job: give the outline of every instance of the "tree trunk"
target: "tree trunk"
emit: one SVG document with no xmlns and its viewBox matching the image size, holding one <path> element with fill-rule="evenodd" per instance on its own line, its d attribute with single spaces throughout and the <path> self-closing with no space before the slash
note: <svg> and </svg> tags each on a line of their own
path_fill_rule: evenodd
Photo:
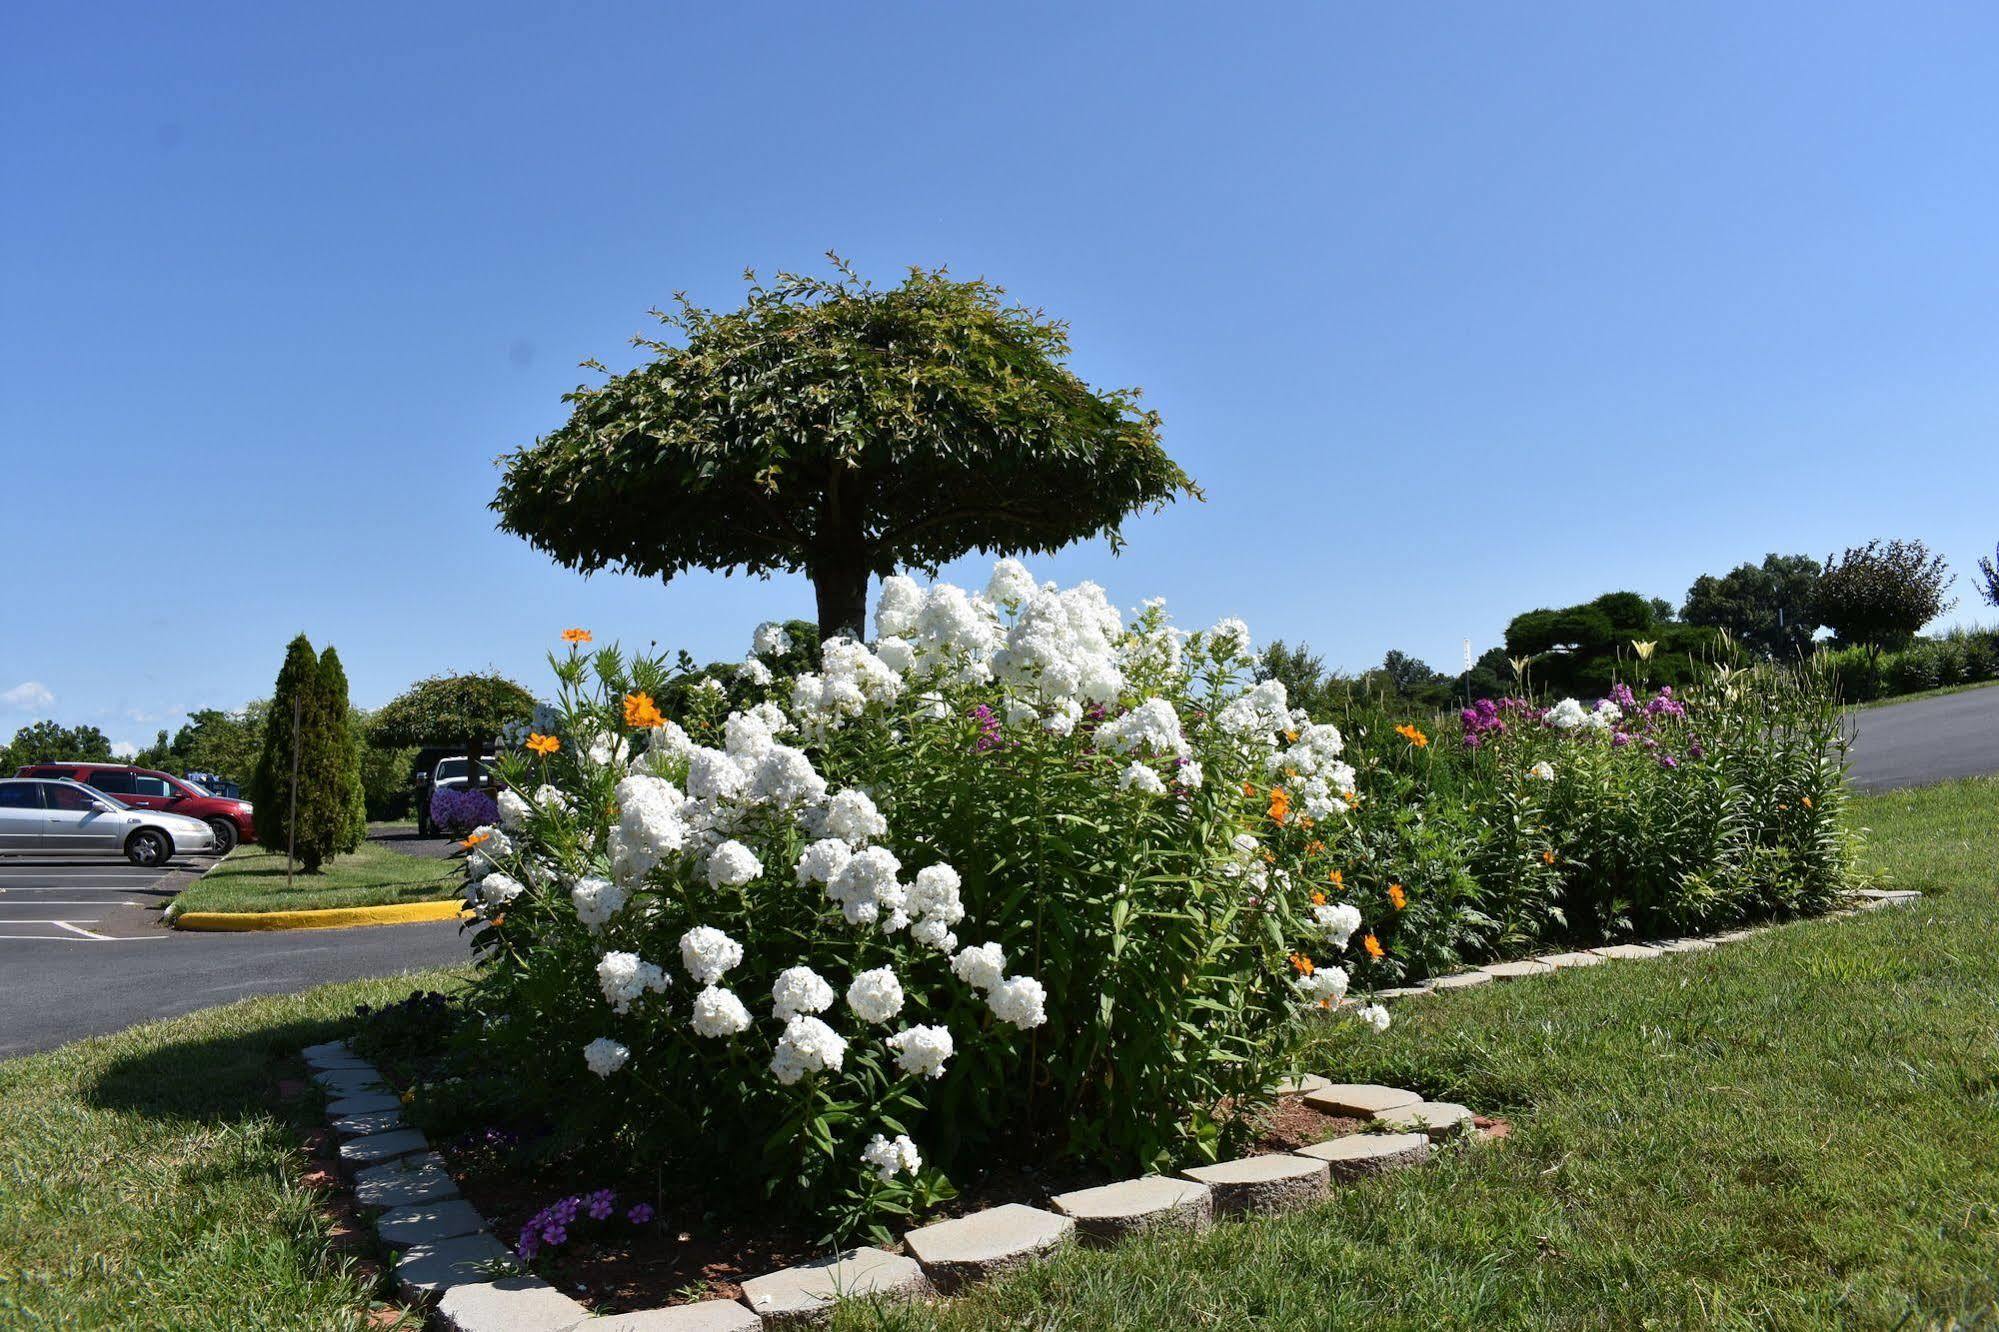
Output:
<svg viewBox="0 0 1999 1332">
<path fill-rule="evenodd" d="M 818 567 L 809 573 L 815 590 L 819 631 L 822 641 L 839 635 L 859 641 L 865 640 L 866 607 L 869 576 L 865 565 L 858 561 Z"/>
</svg>

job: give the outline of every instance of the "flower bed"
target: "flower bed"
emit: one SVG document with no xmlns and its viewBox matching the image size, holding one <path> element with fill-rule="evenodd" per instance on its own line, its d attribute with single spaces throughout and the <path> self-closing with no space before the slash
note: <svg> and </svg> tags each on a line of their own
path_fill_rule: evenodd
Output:
<svg viewBox="0 0 1999 1332">
<path fill-rule="evenodd" d="M 1010 1164 L 1062 1162 L 1118 1175 L 1221 1159 L 1248 1145 L 1303 1020 L 1388 1021 L 1366 991 L 1552 942 L 1827 906 L 1847 882 L 1837 747 L 1810 682 L 1772 672 L 1723 673 L 1679 696 L 1476 707 L 1445 729 L 1426 719 L 1316 719 L 1291 708 L 1282 682 L 1253 678 L 1250 632 L 1236 620 L 1185 635 L 1152 603 L 1127 624 L 1097 588 L 1040 586 L 1009 560 L 982 594 L 889 579 L 871 646 L 840 639 L 804 654 L 768 625 L 729 682 L 608 651 L 555 657 L 559 706 L 500 768 L 508 786 L 468 857 L 482 962 L 456 1058 L 465 1079 L 427 1112 L 463 1124 L 499 1115 L 547 1128 L 538 1153 L 557 1164 L 619 1159 L 656 1209 L 719 1221 L 751 1211 L 821 1240 L 879 1237 Z M 608 1185 L 596 1176 L 569 1181 L 563 1195 Z"/>
</svg>

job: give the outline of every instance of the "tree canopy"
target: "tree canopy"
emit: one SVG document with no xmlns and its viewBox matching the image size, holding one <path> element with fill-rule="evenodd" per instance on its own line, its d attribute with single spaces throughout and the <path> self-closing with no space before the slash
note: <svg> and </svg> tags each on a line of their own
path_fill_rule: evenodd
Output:
<svg viewBox="0 0 1999 1332">
<path fill-rule="evenodd" d="M 1615 678 L 1652 684 L 1680 685 L 1692 676 L 1694 658 L 1715 646 L 1713 629 L 1682 623 L 1660 613 L 1671 605 L 1632 591 L 1607 593 L 1589 602 L 1559 609 L 1539 609 L 1516 615 L 1505 630 L 1505 656 L 1532 658 L 1531 681 L 1537 687 L 1568 694 L 1605 691 Z"/>
<path fill-rule="evenodd" d="M 1906 641 L 1956 603 L 1942 596 L 1953 579 L 1942 556 L 1931 553 L 1923 541 L 1874 541 L 1829 558 L 1814 590 L 1814 613 L 1845 642 L 1864 645 L 1871 654 Z"/>
<path fill-rule="evenodd" d="M 1979 576 L 1982 584 L 1979 591 L 1982 598 L 1995 607 L 1999 607 L 1999 546 L 1996 546 L 1994 558 L 1981 558 L 1978 563 Z"/>
<path fill-rule="evenodd" d="M 420 681 L 372 715 L 369 721 L 370 740 L 378 746 L 424 746 L 446 744 L 464 745 L 468 758 L 476 764 L 482 750 L 498 741 L 508 727 L 532 720 L 536 699 L 526 688 L 498 674 L 460 674 L 431 677 Z"/>
<path fill-rule="evenodd" d="M 721 314 L 677 296 L 673 312 L 652 312 L 682 340 L 634 339 L 651 358 L 645 365 L 566 395 L 574 411 L 565 426 L 510 455 L 493 507 L 506 529 L 562 563 L 589 572 L 607 567 L 668 578 L 694 567 L 751 573 L 804 572 L 814 583 L 821 634 L 862 633 L 868 578 L 910 567 L 927 571 L 973 550 L 1002 554 L 1047 552 L 1094 534 L 1118 540 L 1125 515 L 1200 491 L 1161 446 L 1158 413 L 1139 408 L 1137 389 L 1094 390 L 1067 368 L 1068 326 L 1009 300 L 997 285 L 916 267 L 893 289 L 876 289 L 835 256 L 829 279 L 782 273 L 767 286 L 754 279 L 743 308 Z"/>
<path fill-rule="evenodd" d="M 1727 629 L 1737 640 L 1764 657 L 1796 659 L 1810 651 L 1813 634 L 1821 626 L 1813 607 L 1813 592 L 1822 567 L 1810 556 L 1770 554 L 1759 565 L 1744 563 L 1723 576 L 1701 575 L 1690 587 L 1680 616 L 1688 623 Z"/>
<path fill-rule="evenodd" d="M 113 759 L 111 742 L 96 726 L 65 727 L 52 720 L 42 720 L 20 728 L 7 746 L 0 750 L 0 776 L 11 776 L 18 766 L 58 761 L 109 762 Z"/>
</svg>

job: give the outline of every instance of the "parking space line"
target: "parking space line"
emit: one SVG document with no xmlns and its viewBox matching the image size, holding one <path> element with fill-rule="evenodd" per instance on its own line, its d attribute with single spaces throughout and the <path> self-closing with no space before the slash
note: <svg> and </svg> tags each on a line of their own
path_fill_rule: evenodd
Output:
<svg viewBox="0 0 1999 1332">
<path fill-rule="evenodd" d="M 53 921 L 58 927 L 92 940 L 106 940 L 109 936 L 102 935 L 82 928 L 78 925 L 67 921 Z M 85 923 L 98 923 L 93 920 Z"/>
</svg>

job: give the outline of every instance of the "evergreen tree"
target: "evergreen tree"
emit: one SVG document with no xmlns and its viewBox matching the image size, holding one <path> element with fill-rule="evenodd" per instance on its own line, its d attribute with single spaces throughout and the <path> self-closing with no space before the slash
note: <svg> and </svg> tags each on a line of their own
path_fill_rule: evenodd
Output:
<svg viewBox="0 0 1999 1332">
<path fill-rule="evenodd" d="M 264 747 L 252 784 L 252 796 L 269 846 L 293 845 L 297 861 L 306 873 L 316 873 L 332 856 L 355 849 L 365 835 L 365 813 L 361 791 L 358 742 L 349 714 L 345 675 L 332 649 L 321 658 L 303 633 L 291 642 L 277 680 L 264 729 Z"/>
<path fill-rule="evenodd" d="M 317 692 L 318 662 L 308 638 L 302 633 L 291 642 L 277 678 L 264 729 L 263 747 L 251 784 L 250 796 L 257 810 L 260 838 L 274 849 L 295 843 L 299 858 L 309 871 L 317 869 L 319 858 L 311 853 L 311 827 L 303 808 L 310 795 L 305 749 L 300 739 L 313 727 L 313 695 Z M 295 754 L 300 808 L 295 810 L 292 801 Z"/>
<path fill-rule="evenodd" d="M 367 818 L 363 768 L 362 737 L 350 704 L 348 682 L 336 650 L 329 645 L 320 657 L 320 682 L 330 741 L 328 791 L 334 805 L 329 815 L 336 836 L 331 845 L 342 854 L 357 849 L 366 836 Z"/>
</svg>

